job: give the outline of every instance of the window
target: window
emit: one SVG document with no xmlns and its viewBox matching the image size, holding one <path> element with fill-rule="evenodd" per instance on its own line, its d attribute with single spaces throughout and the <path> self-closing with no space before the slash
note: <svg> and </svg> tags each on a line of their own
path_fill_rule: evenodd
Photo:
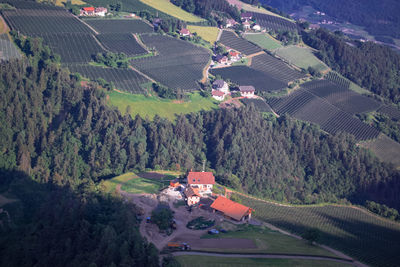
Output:
<svg viewBox="0 0 400 267">
<path fill-rule="evenodd" d="M 195 182 L 195 179 L 193 179 L 193 182 Z"/>
</svg>

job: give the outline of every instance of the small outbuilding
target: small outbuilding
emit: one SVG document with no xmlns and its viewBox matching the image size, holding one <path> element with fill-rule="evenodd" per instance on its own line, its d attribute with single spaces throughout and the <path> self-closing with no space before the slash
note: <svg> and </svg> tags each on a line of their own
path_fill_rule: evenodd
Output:
<svg viewBox="0 0 400 267">
<path fill-rule="evenodd" d="M 218 196 L 218 198 L 212 203 L 210 207 L 213 209 L 213 212 L 220 212 L 226 216 L 237 221 L 242 221 L 249 220 L 251 217 L 252 209 L 241 204 L 233 201 L 227 198 L 222 196 Z"/>
<path fill-rule="evenodd" d="M 190 206 L 194 205 L 200 202 L 201 194 L 200 196 L 199 190 L 198 188 L 188 187 L 187 187 L 184 192 L 184 193 L 186 197 L 187 205 Z"/>
<path fill-rule="evenodd" d="M 261 26 L 257 24 L 256 24 L 252 26 L 252 29 L 256 31 L 261 31 Z"/>
<path fill-rule="evenodd" d="M 254 98 L 255 96 L 255 88 L 252 86 L 239 86 L 240 93 L 242 97 L 250 98 Z"/>
<path fill-rule="evenodd" d="M 233 19 L 227 19 L 226 22 L 226 28 L 229 28 L 234 26 L 238 24 L 238 22 L 237 22 Z"/>
<path fill-rule="evenodd" d="M 244 21 L 242 24 L 244 29 L 247 30 L 249 30 L 251 28 L 251 24 L 247 21 Z"/>
<path fill-rule="evenodd" d="M 183 36 L 190 36 L 190 31 L 188 29 L 184 28 L 180 30 L 180 35 Z"/>
<path fill-rule="evenodd" d="M 217 100 L 219 101 L 223 101 L 225 96 L 225 93 L 221 91 L 217 90 L 212 90 L 212 97 Z"/>
</svg>

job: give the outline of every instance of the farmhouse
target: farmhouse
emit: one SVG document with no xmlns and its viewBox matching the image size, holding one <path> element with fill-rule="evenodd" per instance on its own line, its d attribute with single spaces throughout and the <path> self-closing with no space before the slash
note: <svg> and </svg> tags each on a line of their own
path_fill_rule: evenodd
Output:
<svg viewBox="0 0 400 267">
<path fill-rule="evenodd" d="M 83 7 L 80 11 L 80 16 L 105 16 L 107 12 L 107 8 L 101 7 L 93 8 L 95 7 Z"/>
<path fill-rule="evenodd" d="M 242 97 L 250 98 L 254 98 L 255 97 L 254 92 L 255 94 L 255 88 L 252 86 L 239 86 L 239 89 Z"/>
<path fill-rule="evenodd" d="M 244 29 L 247 30 L 251 28 L 251 26 L 249 22 L 247 21 L 246 21 L 242 23 Z"/>
<path fill-rule="evenodd" d="M 220 55 L 217 55 L 215 58 L 216 61 L 221 64 L 225 64 L 228 63 L 228 57 Z"/>
<path fill-rule="evenodd" d="M 249 220 L 251 217 L 252 209 L 241 204 L 233 201 L 227 198 L 222 196 L 218 196 L 218 198 L 212 203 L 210 207 L 213 209 L 213 212 L 217 211 L 223 213 L 224 215 L 237 221 L 242 221 Z"/>
<path fill-rule="evenodd" d="M 222 79 L 218 79 L 214 81 L 212 85 L 212 88 L 216 90 L 220 91 L 226 94 L 227 93 L 229 92 L 229 88 L 227 83 L 223 80 Z"/>
<path fill-rule="evenodd" d="M 237 22 L 233 19 L 227 19 L 226 22 L 226 28 L 229 28 L 234 26 L 238 24 L 238 22 Z"/>
<path fill-rule="evenodd" d="M 186 197 L 187 205 L 190 206 L 194 205 L 200 202 L 200 198 L 201 196 L 199 193 L 199 188 L 187 187 L 184 192 L 184 193 Z"/>
<path fill-rule="evenodd" d="M 188 29 L 184 28 L 180 30 L 180 35 L 183 36 L 190 36 L 190 31 Z"/>
<path fill-rule="evenodd" d="M 240 59 L 240 53 L 236 51 L 231 51 L 233 50 L 229 51 L 229 54 L 231 58 L 231 61 L 236 61 Z"/>
<path fill-rule="evenodd" d="M 215 178 L 212 172 L 189 172 L 187 179 L 187 183 L 188 187 L 194 187 L 199 189 L 199 193 L 211 193 L 212 188 L 215 183 Z"/>
<path fill-rule="evenodd" d="M 241 20 L 243 21 L 247 21 L 252 19 L 252 14 L 249 12 L 245 12 L 241 14 Z"/>
<path fill-rule="evenodd" d="M 217 90 L 212 90 L 212 97 L 217 100 L 219 101 L 223 101 L 225 96 L 225 93 L 221 91 Z"/>
</svg>

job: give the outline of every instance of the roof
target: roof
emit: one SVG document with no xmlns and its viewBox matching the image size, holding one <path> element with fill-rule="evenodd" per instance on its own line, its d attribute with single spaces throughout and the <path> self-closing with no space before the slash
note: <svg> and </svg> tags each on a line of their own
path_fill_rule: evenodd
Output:
<svg viewBox="0 0 400 267">
<path fill-rule="evenodd" d="M 212 172 L 189 172 L 188 178 L 188 184 L 215 184 L 215 178 Z"/>
<path fill-rule="evenodd" d="M 214 87 L 221 88 L 224 86 L 225 82 L 221 79 L 218 79 L 213 82 Z"/>
<path fill-rule="evenodd" d="M 199 194 L 199 190 L 198 188 L 188 187 L 187 187 L 184 192 L 186 196 L 187 197 L 198 196 L 200 197 L 201 195 Z"/>
<path fill-rule="evenodd" d="M 250 213 L 251 213 L 251 209 L 239 203 L 233 201 L 222 196 L 219 196 L 211 205 L 210 207 L 214 209 L 224 213 L 226 215 L 236 220 L 241 220 L 243 216 L 245 216 Z"/>
<path fill-rule="evenodd" d="M 261 28 L 261 26 L 257 24 L 253 25 L 253 28 L 257 28 L 255 27 Z"/>
<path fill-rule="evenodd" d="M 249 12 L 245 12 L 241 14 L 241 18 L 251 18 L 252 16 L 253 15 Z"/>
<path fill-rule="evenodd" d="M 212 92 L 213 97 L 214 96 L 224 96 L 225 95 L 222 91 L 214 90 Z"/>
<path fill-rule="evenodd" d="M 235 57 L 239 55 L 240 55 L 240 53 L 235 51 L 230 51 L 229 53 L 230 55 Z"/>
<path fill-rule="evenodd" d="M 218 58 L 217 56 L 217 61 L 220 61 L 218 62 L 222 61 L 226 61 L 229 59 L 225 56 L 220 57 Z"/>
<path fill-rule="evenodd" d="M 83 10 L 89 12 L 94 12 L 95 8 L 93 7 L 83 7 Z"/>
<path fill-rule="evenodd" d="M 252 86 L 239 86 L 240 93 L 241 92 L 254 92 L 255 90 L 256 89 Z"/>
<path fill-rule="evenodd" d="M 190 31 L 187 29 L 184 28 L 180 30 L 180 34 L 190 34 Z"/>
</svg>

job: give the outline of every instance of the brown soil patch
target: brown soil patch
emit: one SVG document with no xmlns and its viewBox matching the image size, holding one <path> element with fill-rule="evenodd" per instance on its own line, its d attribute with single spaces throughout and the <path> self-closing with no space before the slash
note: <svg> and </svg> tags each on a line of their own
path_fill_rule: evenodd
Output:
<svg viewBox="0 0 400 267">
<path fill-rule="evenodd" d="M 9 30 L 7 25 L 5 21 L 1 15 L 0 16 L 0 34 L 3 34 L 8 32 Z"/>
<path fill-rule="evenodd" d="M 137 175 L 142 178 L 157 180 L 159 180 L 163 179 L 166 175 L 155 172 L 141 172 L 143 173 L 138 173 Z"/>
</svg>

